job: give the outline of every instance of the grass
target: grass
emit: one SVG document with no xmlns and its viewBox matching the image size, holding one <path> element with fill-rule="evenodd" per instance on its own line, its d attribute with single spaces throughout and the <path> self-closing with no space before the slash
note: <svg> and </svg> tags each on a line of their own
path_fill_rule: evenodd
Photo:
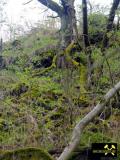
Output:
<svg viewBox="0 0 120 160">
<path fill-rule="evenodd" d="M 93 48 L 93 58 L 95 62 L 94 73 L 95 82 L 97 85 L 97 90 L 95 86 L 91 91 L 86 91 L 86 56 L 83 51 L 79 56 L 84 62 L 84 64 L 81 64 L 82 67 L 77 69 L 67 70 L 55 69 L 55 68 L 40 76 L 32 76 L 33 72 L 44 70 L 44 67 L 42 68 L 35 69 L 30 61 L 40 61 L 43 57 L 47 57 L 52 53 L 48 52 L 41 55 L 32 54 L 37 50 L 57 43 L 57 40 L 53 37 L 47 35 L 45 36 L 39 32 L 35 34 L 31 34 L 27 37 L 20 37 L 21 44 L 23 48 L 22 51 L 18 50 L 8 50 L 11 46 L 10 42 L 3 53 L 3 55 L 6 59 L 11 57 L 16 59 L 14 63 L 8 64 L 5 69 L 0 70 L 0 95 L 4 90 L 5 92 L 4 98 L 1 100 L 0 109 L 0 143 L 3 148 L 7 147 L 10 149 L 11 147 L 16 148 L 31 146 L 38 147 L 43 147 L 46 149 L 61 148 L 69 142 L 72 130 L 78 120 L 79 120 L 88 113 L 99 100 L 103 95 L 101 92 L 98 94 L 94 94 L 94 92 L 104 90 L 105 93 L 111 87 L 110 78 L 108 67 L 104 59 L 101 55 L 100 48 Z M 80 143 L 80 147 L 83 148 L 94 142 L 110 142 L 112 141 L 120 143 L 117 135 L 112 135 L 112 127 L 105 128 L 103 123 L 100 125 L 95 125 L 93 122 L 83 133 L 82 141 Z M 115 82 L 119 81 L 120 76 L 119 75 L 120 62 L 119 57 L 119 50 L 116 50 L 116 48 L 119 44 L 119 33 L 116 33 L 117 40 L 114 47 L 114 45 L 110 47 L 106 50 L 106 55 L 110 66 L 113 78 Z M 105 123 L 113 123 L 117 124 L 116 120 L 117 116 L 114 113 L 117 109 L 113 109 L 113 114 L 110 119 Z M 97 77 L 99 67 L 102 63 L 104 61 L 103 77 Z M 114 132 L 118 135 L 118 128 L 114 126 Z M 96 130 L 96 132 L 90 130 L 91 128 Z M 23 89 L 27 86 L 27 90 Z M 103 130 L 104 134 L 100 132 Z"/>
</svg>

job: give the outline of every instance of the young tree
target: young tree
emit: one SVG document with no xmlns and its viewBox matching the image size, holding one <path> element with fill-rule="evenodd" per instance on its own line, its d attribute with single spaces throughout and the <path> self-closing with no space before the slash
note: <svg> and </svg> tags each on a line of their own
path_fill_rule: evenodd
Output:
<svg viewBox="0 0 120 160">
<path fill-rule="evenodd" d="M 52 0 L 38 0 L 40 3 L 49 8 L 53 11 L 57 13 L 60 18 L 61 22 L 61 48 L 66 48 L 72 41 L 75 37 L 75 32 L 77 32 L 76 21 L 74 5 L 75 0 L 61 0 L 61 5 L 58 4 Z"/>
<path fill-rule="evenodd" d="M 84 43 L 85 47 L 87 47 L 91 44 L 89 44 L 88 31 L 88 22 L 87 9 L 87 4 L 86 0 L 82 0 L 82 4 L 83 14 L 83 33 Z"/>
<path fill-rule="evenodd" d="M 88 29 L 88 18 L 87 5 L 87 1 L 86 0 L 82 0 L 82 8 L 83 12 L 82 10 L 83 14 L 83 37 L 85 49 L 86 53 L 88 58 L 87 57 L 88 69 L 88 88 L 90 88 L 91 87 L 93 82 L 92 77 L 92 68 L 93 62 L 91 54 L 91 49 L 88 49 L 86 48 L 90 46 L 89 40 Z"/>
</svg>

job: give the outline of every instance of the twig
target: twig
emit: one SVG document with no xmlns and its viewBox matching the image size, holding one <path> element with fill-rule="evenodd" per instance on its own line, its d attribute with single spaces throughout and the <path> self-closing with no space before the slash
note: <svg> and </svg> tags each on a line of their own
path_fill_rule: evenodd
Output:
<svg viewBox="0 0 120 160">
<path fill-rule="evenodd" d="M 53 18 L 58 18 L 60 16 L 48 16 L 46 17 Z"/>
<path fill-rule="evenodd" d="M 29 3 L 33 1 L 34 0 L 31 0 L 25 3 L 22 4 L 24 5 L 29 4 Z"/>
</svg>

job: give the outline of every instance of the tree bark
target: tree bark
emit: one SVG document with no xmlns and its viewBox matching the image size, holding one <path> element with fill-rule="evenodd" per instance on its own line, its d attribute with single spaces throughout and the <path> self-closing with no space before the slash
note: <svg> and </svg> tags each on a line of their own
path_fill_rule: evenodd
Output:
<svg viewBox="0 0 120 160">
<path fill-rule="evenodd" d="M 113 4 L 111 8 L 108 20 L 107 28 L 107 32 L 111 31 L 113 27 L 113 23 L 115 16 L 116 11 L 120 2 L 120 0 L 114 0 L 113 3 Z"/>
<path fill-rule="evenodd" d="M 53 11 L 56 12 L 60 17 L 62 14 L 63 10 L 64 9 L 55 2 L 51 0 L 38 0 L 40 3 L 49 8 Z"/>
<path fill-rule="evenodd" d="M 64 10 L 62 16 L 60 17 L 61 19 L 61 36 L 62 34 L 61 38 L 62 36 L 61 45 L 64 49 L 65 48 L 72 42 L 72 39 L 73 41 L 75 37 L 76 23 L 75 13 L 74 4 L 74 0 L 68 0 L 70 1 L 66 0 L 67 1 L 63 0 L 62 3 L 64 9 L 62 10 Z"/>
<path fill-rule="evenodd" d="M 82 4 L 83 14 L 83 33 L 84 43 L 85 47 L 87 47 L 91 44 L 89 44 L 88 29 L 88 24 L 87 11 L 87 4 L 86 0 L 82 0 Z"/>
<path fill-rule="evenodd" d="M 117 19 L 118 17 L 117 22 L 117 26 L 116 27 L 118 31 L 120 28 L 120 16 L 118 14 L 118 16 Z"/>
<path fill-rule="evenodd" d="M 0 42 L 0 57 L 3 49 L 3 39 L 1 37 Z"/>
<path fill-rule="evenodd" d="M 91 56 L 92 52 L 90 48 L 88 49 L 86 48 L 90 46 L 89 40 L 88 29 L 88 18 L 87 14 L 88 16 L 87 9 L 87 2 L 86 0 L 82 0 L 82 6 L 83 12 L 82 10 L 83 14 L 83 38 L 85 49 L 87 56 L 87 61 L 88 75 L 87 79 L 88 85 L 87 83 L 88 88 L 91 88 L 93 81 L 93 77 L 92 79 L 93 72 L 92 68 L 93 64 L 92 55 Z"/>
<path fill-rule="evenodd" d="M 98 115 L 103 111 L 106 105 L 112 97 L 114 97 L 116 93 L 120 90 L 120 82 L 119 82 L 111 89 L 110 89 L 100 102 L 100 103 L 97 104 L 95 108 L 84 117 L 75 127 L 73 131 L 71 142 L 69 144 L 64 150 L 60 156 L 57 160 L 68 160 L 71 156 L 73 152 L 77 148 L 79 144 L 81 139 L 81 135 L 85 127 Z"/>
<path fill-rule="evenodd" d="M 61 37 L 60 48 L 66 48 L 72 41 L 75 37 L 76 31 L 77 33 L 76 21 L 74 5 L 74 1 L 76 0 L 61 0 L 62 4 L 62 7 L 55 2 L 51 0 L 37 0 L 41 3 L 51 9 L 51 10 L 56 12 L 60 18 L 61 22 Z"/>
</svg>

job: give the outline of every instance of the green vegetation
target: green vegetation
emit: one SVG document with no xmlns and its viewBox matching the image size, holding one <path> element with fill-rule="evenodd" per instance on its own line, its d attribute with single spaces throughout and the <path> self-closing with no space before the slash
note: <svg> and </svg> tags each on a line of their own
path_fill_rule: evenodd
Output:
<svg viewBox="0 0 120 160">
<path fill-rule="evenodd" d="M 114 34 L 110 40 L 110 47 L 105 51 L 109 66 L 106 62 L 106 60 L 103 56 L 99 47 L 92 46 L 92 56 L 94 60 L 94 73 L 93 75 L 95 84 L 91 90 L 87 90 L 86 80 L 87 72 L 86 62 L 87 56 L 83 50 L 79 54 L 76 52 L 69 55 L 68 60 L 75 59 L 76 64 L 64 69 L 54 67 L 50 69 L 47 69 L 51 66 L 57 51 L 53 44 L 57 44 L 57 40 L 53 36 L 49 35 L 44 36 L 38 31 L 28 36 L 19 38 L 20 48 L 14 48 L 11 43 L 6 44 L 5 48 L 2 54 L 4 59 L 5 66 L 0 71 L 0 115 L 0 143 L 2 159 L 0 160 L 12 160 L 13 154 L 15 155 L 14 160 L 51 160 L 52 158 L 47 154 L 40 150 L 35 148 L 45 148 L 47 150 L 62 148 L 68 144 L 73 129 L 76 123 L 86 115 L 108 90 L 112 85 L 110 74 L 111 71 L 112 77 L 116 83 L 120 78 L 120 57 L 119 53 L 120 37 L 120 31 L 114 33 Z M 116 142 L 120 145 L 119 133 L 120 133 L 119 123 L 118 118 L 120 121 L 118 114 L 120 112 L 117 105 L 116 99 L 112 99 L 107 107 L 111 108 L 112 116 L 107 120 L 101 120 L 100 123 L 91 122 L 90 126 L 84 131 L 82 140 L 80 143 L 80 149 L 84 149 L 86 147 L 90 147 L 91 143 L 96 142 Z M 100 25 L 95 22 L 97 18 L 95 14 L 94 16 L 90 17 L 92 21 L 96 25 Z M 100 78 L 99 75 L 101 65 L 103 65 L 103 73 Z M 101 25 L 104 25 L 105 20 L 104 16 Z M 22 149 L 19 148 L 33 147 L 34 148 Z M 4 150 L 14 150 L 8 152 Z M 81 61 L 77 61 L 78 58 Z"/>
<path fill-rule="evenodd" d="M 90 34 L 97 34 L 103 32 L 104 32 L 106 26 L 107 18 L 104 14 L 100 13 L 93 13 L 89 15 L 88 18 L 89 26 L 89 30 Z"/>
<path fill-rule="evenodd" d="M 8 160 L 12 159 L 17 160 L 52 160 L 52 159 L 49 154 L 44 151 L 40 149 L 32 148 L 28 148 L 26 149 L 22 149 L 11 151 L 6 151 L 3 153 L 1 153 L 2 157 L 1 155 L 1 160 Z"/>
</svg>

